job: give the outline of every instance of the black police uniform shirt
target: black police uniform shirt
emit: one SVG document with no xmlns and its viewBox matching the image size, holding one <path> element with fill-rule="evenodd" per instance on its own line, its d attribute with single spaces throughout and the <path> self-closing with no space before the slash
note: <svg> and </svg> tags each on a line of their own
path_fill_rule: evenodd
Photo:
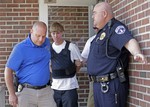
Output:
<svg viewBox="0 0 150 107">
<path fill-rule="evenodd" d="M 99 31 L 94 39 L 91 43 L 89 56 L 87 62 L 87 70 L 89 74 L 89 75 L 98 76 L 105 75 L 116 71 L 117 61 L 116 59 L 108 58 L 106 55 L 106 42 L 109 36 L 110 36 L 110 38 L 108 44 L 108 50 L 107 54 L 112 57 L 116 57 L 120 52 L 121 50 L 121 54 L 120 57 L 123 61 L 123 64 L 125 67 L 126 70 L 128 66 L 128 56 L 129 52 L 125 49 L 124 45 L 131 39 L 133 38 L 127 27 L 125 25 L 114 18 L 113 17 L 104 27 L 104 28 Z M 110 35 L 111 33 L 111 37 Z"/>
</svg>

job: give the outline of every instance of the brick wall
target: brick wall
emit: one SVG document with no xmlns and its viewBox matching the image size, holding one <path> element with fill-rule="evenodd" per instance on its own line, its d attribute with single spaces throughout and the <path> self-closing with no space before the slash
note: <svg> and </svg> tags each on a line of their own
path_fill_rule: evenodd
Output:
<svg viewBox="0 0 150 107">
<path fill-rule="evenodd" d="M 39 7 L 38 0 L 0 0 L 0 86 L 4 85 L 4 73 L 3 73 L 6 61 L 12 49 L 13 45 L 19 42 L 25 38 L 31 27 L 34 22 L 38 20 L 39 13 L 38 12 Z M 129 28 L 133 34 L 135 38 L 139 41 L 142 51 L 148 58 L 150 54 L 150 39 L 149 41 L 150 35 L 149 31 L 150 27 L 149 21 L 150 22 L 150 0 L 107 0 L 113 7 L 116 18 L 128 25 Z M 48 24 L 50 25 L 52 21 L 57 21 L 61 22 L 64 26 L 66 31 L 64 37 L 68 40 L 72 41 L 78 45 L 81 51 L 82 51 L 84 45 L 88 37 L 88 11 L 87 7 L 79 7 L 81 6 L 69 7 L 70 6 L 65 7 L 49 6 L 48 11 L 49 17 L 48 15 L 49 20 Z M 150 65 L 143 65 L 137 62 L 133 61 L 133 57 L 131 57 L 130 67 L 129 71 L 130 73 L 130 80 L 131 80 L 130 84 L 131 86 L 129 100 L 129 107 L 150 107 L 150 81 Z M 79 95 L 79 107 L 86 107 L 87 96 L 88 91 L 88 84 L 87 75 L 85 72 L 81 72 L 77 75 L 79 82 L 80 88 L 78 89 Z M 6 106 L 8 106 L 8 93 L 6 90 Z"/>
<path fill-rule="evenodd" d="M 0 86 L 4 85 L 4 69 L 6 61 L 7 60 L 10 53 L 12 49 L 13 45 L 19 42 L 25 38 L 30 30 L 31 26 L 34 22 L 38 20 L 39 13 L 38 12 L 38 0 L 0 0 Z M 6 106 L 8 103 L 8 94 L 7 90 L 5 94 L 6 96 Z"/>
<path fill-rule="evenodd" d="M 54 21 L 60 22 L 64 27 L 65 31 L 64 35 L 64 39 L 71 41 L 75 43 L 76 43 L 80 50 L 82 50 L 86 41 L 87 41 L 88 35 L 88 7 L 75 6 L 69 7 L 71 6 L 49 6 L 48 9 L 48 19 L 49 19 L 48 23 L 49 25 Z M 87 74 L 81 70 L 82 71 L 78 73 L 77 76 L 79 82 L 79 86 L 80 88 L 78 89 L 79 101 L 79 107 L 86 107 L 87 98 L 89 89 L 88 85 L 88 81 Z"/>
<path fill-rule="evenodd" d="M 110 2 L 113 7 L 114 13 L 115 13 L 115 17 L 127 25 L 131 31 L 133 35 L 138 41 L 140 45 L 142 51 L 148 58 L 150 55 L 150 1 L 148 0 L 108 0 L 106 1 Z M 129 67 L 130 79 L 130 90 L 129 103 L 129 107 L 150 107 L 150 65 L 143 65 L 140 63 L 133 61 L 133 57 L 131 57 L 130 68 Z M 150 61 L 150 58 L 147 59 Z"/>
<path fill-rule="evenodd" d="M 33 23 L 38 20 L 39 15 L 38 11 L 39 7 L 38 0 L 0 0 L 0 86 L 5 86 L 4 79 L 4 71 L 5 65 L 13 46 L 17 43 L 26 38 L 30 30 Z M 64 37 L 68 40 L 72 41 L 78 45 L 80 49 L 81 50 L 82 50 L 85 43 L 88 38 L 88 8 L 86 7 L 49 7 L 49 20 L 61 22 L 64 26 L 66 31 Z M 87 78 L 86 73 L 82 72 L 78 74 L 78 78 L 80 86 L 80 89 L 78 90 L 79 94 L 79 106 L 82 107 L 86 107 L 87 96 L 88 90 L 88 82 Z M 8 92 L 6 89 L 5 96 L 5 105 L 8 107 Z M 49 21 L 50 25 L 51 21 Z"/>
<path fill-rule="evenodd" d="M 49 18 L 48 24 L 49 26 L 52 22 L 56 21 L 59 22 L 64 26 L 65 30 L 64 37 L 65 39 L 73 42 L 77 44 L 80 50 L 82 50 L 84 46 L 84 44 L 88 38 L 88 7 L 86 6 L 87 7 L 79 6 L 81 7 L 73 6 L 49 6 L 48 11 L 48 20 Z"/>
</svg>

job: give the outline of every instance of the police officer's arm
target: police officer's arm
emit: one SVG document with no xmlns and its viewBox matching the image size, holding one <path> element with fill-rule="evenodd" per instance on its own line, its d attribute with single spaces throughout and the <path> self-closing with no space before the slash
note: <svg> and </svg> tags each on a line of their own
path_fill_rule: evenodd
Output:
<svg viewBox="0 0 150 107">
<path fill-rule="evenodd" d="M 4 71 L 5 75 L 5 79 L 6 85 L 8 89 L 9 95 L 9 103 L 14 107 L 16 107 L 17 103 L 18 105 L 18 100 L 16 94 L 15 96 L 15 91 L 13 81 L 13 70 L 7 67 L 5 69 L 5 73 Z"/>
<path fill-rule="evenodd" d="M 76 72 L 78 72 L 82 66 L 82 62 L 80 60 L 76 60 L 75 62 L 76 68 Z"/>
<path fill-rule="evenodd" d="M 76 68 L 76 72 L 78 72 L 82 66 L 82 62 L 83 60 L 81 56 L 79 48 L 77 47 L 78 46 L 72 43 L 69 45 L 73 45 L 71 47 L 71 54 L 73 55 L 71 55 L 73 58 L 75 62 Z"/>
<path fill-rule="evenodd" d="M 125 45 L 125 46 L 134 57 L 134 60 L 145 63 L 147 63 L 147 61 L 146 57 L 142 54 L 138 43 L 135 39 L 132 39 L 128 41 Z"/>
<path fill-rule="evenodd" d="M 95 35 L 91 37 L 87 40 L 87 41 L 85 45 L 81 54 L 83 61 L 83 65 L 85 65 L 87 61 L 89 54 L 91 44 L 92 40 L 97 36 Z"/>
</svg>

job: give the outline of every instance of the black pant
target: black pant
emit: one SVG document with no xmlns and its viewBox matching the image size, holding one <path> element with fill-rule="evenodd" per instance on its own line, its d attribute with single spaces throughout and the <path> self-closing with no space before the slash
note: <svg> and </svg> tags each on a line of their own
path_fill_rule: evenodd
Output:
<svg viewBox="0 0 150 107">
<path fill-rule="evenodd" d="M 54 99 L 56 103 L 57 107 L 78 107 L 78 97 L 77 90 L 75 89 L 71 89 L 73 90 L 61 90 L 63 91 L 59 90 L 54 90 Z"/>
</svg>

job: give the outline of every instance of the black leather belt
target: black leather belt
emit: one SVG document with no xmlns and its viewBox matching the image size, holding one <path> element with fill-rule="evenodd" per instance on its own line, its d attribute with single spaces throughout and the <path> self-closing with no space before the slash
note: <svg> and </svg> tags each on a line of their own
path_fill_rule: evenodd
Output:
<svg viewBox="0 0 150 107">
<path fill-rule="evenodd" d="M 48 85 L 38 86 L 33 86 L 29 84 L 25 83 L 21 85 L 24 87 L 22 88 L 29 88 L 38 90 L 41 89 L 45 88 L 50 85 L 46 84 Z"/>
<path fill-rule="evenodd" d="M 89 75 L 89 80 L 95 82 L 107 82 L 118 77 L 116 72 L 112 73 L 106 75 L 100 76 L 95 76 Z"/>
</svg>

